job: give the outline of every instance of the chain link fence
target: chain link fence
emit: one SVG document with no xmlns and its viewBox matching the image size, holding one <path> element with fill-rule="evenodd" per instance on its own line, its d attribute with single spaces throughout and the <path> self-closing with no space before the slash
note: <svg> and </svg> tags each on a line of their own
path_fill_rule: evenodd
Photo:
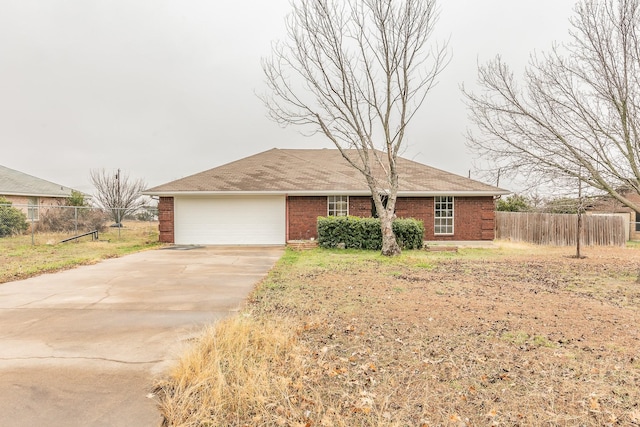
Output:
<svg viewBox="0 0 640 427">
<path fill-rule="evenodd" d="M 95 207 L 75 206 L 35 205 L 0 204 L 0 248 L 4 242 L 13 239 L 21 239 L 30 238 L 32 245 L 61 243 L 68 242 L 90 240 L 107 240 L 125 238 L 130 233 L 136 233 L 147 232 L 151 235 L 157 234 L 158 227 L 157 207 L 145 207 L 134 210 L 126 209 L 104 209 Z"/>
</svg>

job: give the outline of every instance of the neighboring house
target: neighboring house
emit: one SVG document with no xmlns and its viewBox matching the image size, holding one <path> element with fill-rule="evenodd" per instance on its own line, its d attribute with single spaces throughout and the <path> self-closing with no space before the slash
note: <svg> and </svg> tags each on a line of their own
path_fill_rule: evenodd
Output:
<svg viewBox="0 0 640 427">
<path fill-rule="evenodd" d="M 625 222 L 629 222 L 629 230 L 627 234 L 627 240 L 640 240 L 640 212 L 637 212 L 608 195 L 596 197 L 587 209 L 587 214 L 617 214 L 624 217 Z M 619 189 L 618 191 L 626 198 L 640 207 L 640 194 L 634 190 Z"/>
<path fill-rule="evenodd" d="M 12 202 L 15 207 L 22 210 L 26 214 L 28 219 L 39 220 L 40 211 L 43 207 L 47 206 L 64 204 L 65 199 L 71 195 L 72 189 L 67 187 L 14 170 L 0 165 L 0 197 L 3 197 Z"/>
<path fill-rule="evenodd" d="M 146 190 L 143 194 L 159 196 L 159 218 L 160 240 L 167 243 L 186 244 L 232 244 L 281 245 L 292 240 L 317 239 L 317 217 L 331 215 L 372 216 L 372 202 L 371 193 L 361 174 L 347 163 L 337 149 L 272 149 L 243 159 Z M 401 158 L 397 160 L 400 179 L 395 216 L 423 220 L 425 228 L 425 240 L 494 240 L 494 197 L 510 192 L 406 159 Z"/>
</svg>

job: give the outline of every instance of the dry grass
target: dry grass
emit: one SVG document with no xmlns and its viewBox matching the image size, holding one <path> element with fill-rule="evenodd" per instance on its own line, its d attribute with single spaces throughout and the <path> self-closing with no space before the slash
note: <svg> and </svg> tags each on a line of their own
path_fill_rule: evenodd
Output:
<svg viewBox="0 0 640 427">
<path fill-rule="evenodd" d="M 249 317 L 238 317 L 222 321 L 205 330 L 195 344 L 182 358 L 166 380 L 158 384 L 157 393 L 164 397 L 161 410 L 171 422 L 167 425 L 193 426 L 204 425 L 242 425 L 249 421 L 254 425 L 279 423 L 291 414 L 292 407 L 289 403 L 293 380 L 302 371 L 296 356 L 294 333 L 289 329 L 259 322 Z"/>
<path fill-rule="evenodd" d="M 301 253 L 289 252 L 255 291 L 242 318 L 229 321 L 242 329 L 210 329 L 205 342 L 197 345 L 163 385 L 162 406 L 168 425 L 213 426 L 566 426 L 640 426 L 640 286 L 636 281 L 640 259 L 640 249 L 586 248 L 586 260 L 571 258 L 572 248 L 546 248 L 506 244 L 494 249 L 465 249 L 457 253 L 406 252 L 401 258 L 388 259 L 368 252 L 315 250 Z M 234 342 L 234 346 L 220 345 L 225 338 Z M 218 359 L 210 359 L 212 344 Z"/>
<path fill-rule="evenodd" d="M 100 241 L 91 241 L 91 237 L 84 237 L 76 241 L 65 243 L 58 242 L 71 236 L 67 233 L 37 233 L 33 237 L 36 244 L 32 244 L 32 236 L 28 235 L 0 238 L 0 283 L 28 278 L 36 275 L 68 269 L 76 266 L 96 263 L 103 259 L 116 257 L 157 246 L 158 242 L 157 224 L 145 222 L 132 221 L 124 223 L 124 229 L 110 228 L 104 233 L 100 233 L 99 237 Z"/>
</svg>

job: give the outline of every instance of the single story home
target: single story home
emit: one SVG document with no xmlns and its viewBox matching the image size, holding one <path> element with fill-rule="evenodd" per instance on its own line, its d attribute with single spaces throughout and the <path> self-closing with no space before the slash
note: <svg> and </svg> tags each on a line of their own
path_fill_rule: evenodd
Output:
<svg viewBox="0 0 640 427">
<path fill-rule="evenodd" d="M 587 213 L 595 215 L 600 214 L 613 214 L 622 216 L 625 222 L 629 225 L 626 235 L 627 240 L 640 240 L 640 213 L 628 207 L 609 195 L 603 195 L 589 200 L 589 206 L 586 207 Z M 631 188 L 619 188 L 617 191 L 634 204 L 640 206 L 640 194 L 635 190 Z"/>
<path fill-rule="evenodd" d="M 0 196 L 6 199 L 13 204 L 16 208 L 20 209 L 26 214 L 29 219 L 38 220 L 41 208 L 47 206 L 59 205 L 64 204 L 65 200 L 70 196 L 73 190 L 71 188 L 58 184 L 0 165 Z"/>
<path fill-rule="evenodd" d="M 143 194 L 159 197 L 159 220 L 160 242 L 180 244 L 231 245 L 283 245 L 290 241 L 317 239 L 317 220 L 318 216 L 345 215 L 371 217 L 373 211 L 371 193 L 362 175 L 345 161 L 337 149 L 272 149 L 267 151 L 180 179 L 145 190 Z M 396 217 L 422 219 L 425 227 L 425 241 L 456 240 L 473 241 L 494 239 L 494 225 L 495 197 L 509 192 L 499 188 L 399 157 L 397 165 L 400 175 Z"/>
</svg>

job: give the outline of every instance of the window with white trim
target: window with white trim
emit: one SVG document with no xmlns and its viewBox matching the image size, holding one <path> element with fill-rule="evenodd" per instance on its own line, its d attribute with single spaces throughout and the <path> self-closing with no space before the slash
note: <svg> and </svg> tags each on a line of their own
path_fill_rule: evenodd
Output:
<svg viewBox="0 0 640 427">
<path fill-rule="evenodd" d="M 434 199 L 434 207 L 435 211 L 434 218 L 434 234 L 439 235 L 450 235 L 454 234 L 454 200 L 453 196 L 436 196 Z"/>
<path fill-rule="evenodd" d="M 348 216 L 348 196 L 328 196 L 328 216 Z"/>
</svg>

